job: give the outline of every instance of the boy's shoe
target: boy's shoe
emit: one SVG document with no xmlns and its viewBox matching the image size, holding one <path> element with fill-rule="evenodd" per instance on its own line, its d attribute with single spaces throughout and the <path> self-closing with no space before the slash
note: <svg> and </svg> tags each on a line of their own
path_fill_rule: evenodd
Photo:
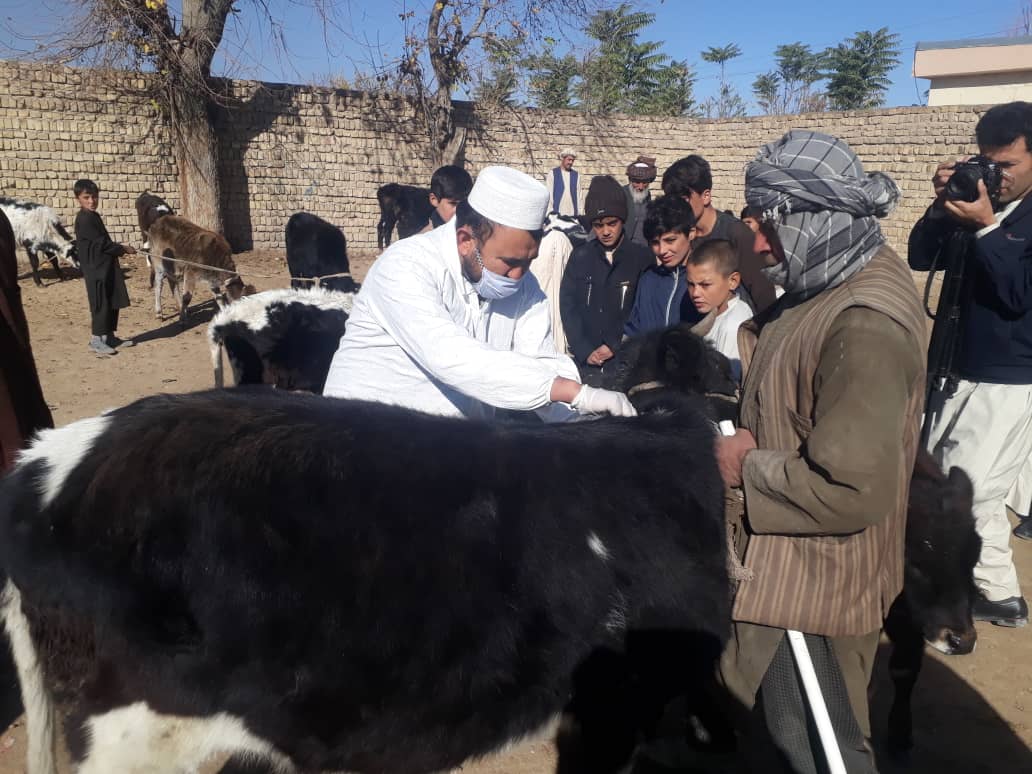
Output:
<svg viewBox="0 0 1032 774">
<path fill-rule="evenodd" d="M 1028 607 L 1025 599 L 1021 596 L 1013 597 L 998 601 L 990 601 L 979 592 L 974 602 L 972 611 L 974 620 L 979 621 L 987 621 L 999 626 L 1014 627 L 1022 627 L 1028 624 Z"/>
<path fill-rule="evenodd" d="M 112 347 L 133 347 L 135 343 L 133 340 L 123 340 L 113 334 L 109 334 L 104 337 L 105 343 Z"/>
<path fill-rule="evenodd" d="M 117 351 L 106 343 L 103 337 L 99 336 L 92 336 L 88 347 L 97 354 L 106 355 L 115 355 Z"/>
<path fill-rule="evenodd" d="M 1021 520 L 1021 522 L 1013 531 L 1014 536 L 1026 540 L 1032 540 L 1032 517 L 1026 517 Z"/>
</svg>

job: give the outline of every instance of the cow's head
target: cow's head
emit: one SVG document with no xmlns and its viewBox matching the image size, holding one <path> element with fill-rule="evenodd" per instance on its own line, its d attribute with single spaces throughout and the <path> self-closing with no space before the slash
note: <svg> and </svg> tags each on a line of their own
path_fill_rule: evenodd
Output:
<svg viewBox="0 0 1032 774">
<path fill-rule="evenodd" d="M 220 305 L 225 305 L 246 296 L 257 294 L 256 286 L 249 284 L 245 284 L 239 275 L 234 275 L 222 283 L 221 292 L 218 294 Z"/>
<path fill-rule="evenodd" d="M 699 336 L 691 332 L 689 324 L 682 324 L 624 341 L 621 347 L 616 367 L 612 371 L 606 386 L 625 392 L 640 412 L 651 411 L 677 401 L 677 395 L 705 396 L 713 419 L 737 421 L 737 386 L 728 359 Z"/>
<path fill-rule="evenodd" d="M 972 510 L 973 490 L 970 479 L 962 469 L 955 467 L 944 477 L 937 468 L 930 476 L 919 463 L 911 483 L 908 513 L 904 594 L 914 620 L 920 626 L 925 640 L 942 653 L 952 655 L 969 653 L 974 649 L 977 637 L 972 616 L 972 606 L 976 592 L 973 580 L 973 571 L 981 549 L 981 540 L 976 532 Z"/>
</svg>

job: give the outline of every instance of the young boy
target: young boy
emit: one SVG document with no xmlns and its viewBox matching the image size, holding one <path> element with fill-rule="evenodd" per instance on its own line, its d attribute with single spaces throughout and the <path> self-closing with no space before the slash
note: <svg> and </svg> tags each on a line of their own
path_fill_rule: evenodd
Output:
<svg viewBox="0 0 1032 774">
<path fill-rule="evenodd" d="M 647 207 L 642 232 L 658 262 L 650 268 L 640 278 L 631 314 L 624 328 L 624 337 L 631 337 L 673 325 L 681 321 L 681 305 L 686 292 L 685 269 L 695 232 L 695 216 L 690 205 L 678 196 L 662 196 L 650 202 Z"/>
<path fill-rule="evenodd" d="M 99 355 L 114 355 L 118 346 L 132 346 L 132 342 L 120 340 L 115 336 L 118 320 L 118 309 L 129 307 L 129 298 L 118 257 L 124 254 L 136 254 L 134 247 L 113 243 L 97 211 L 99 200 L 99 187 L 90 179 L 79 179 L 74 184 L 73 191 L 80 210 L 75 219 L 76 248 L 87 290 L 91 316 L 91 332 L 90 349 Z"/>
<path fill-rule="evenodd" d="M 439 167 L 431 177 L 429 200 L 434 210 L 431 214 L 427 230 L 436 228 L 451 220 L 459 203 L 467 198 L 472 187 L 473 183 L 471 176 L 463 168 L 453 165 Z"/>
<path fill-rule="evenodd" d="M 698 246 L 687 259 L 687 279 L 688 293 L 697 311 L 706 316 L 698 326 L 705 331 L 704 338 L 729 359 L 736 380 L 741 380 L 741 365 L 738 347 L 738 329 L 741 324 L 754 316 L 754 312 L 747 300 L 742 297 L 739 287 L 741 279 L 738 269 L 738 252 L 728 240 L 711 240 Z"/>
</svg>

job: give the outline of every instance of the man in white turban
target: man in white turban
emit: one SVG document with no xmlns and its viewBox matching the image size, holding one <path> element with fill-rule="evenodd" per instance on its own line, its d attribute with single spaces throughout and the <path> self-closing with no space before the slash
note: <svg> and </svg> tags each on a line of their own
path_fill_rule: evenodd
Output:
<svg viewBox="0 0 1032 774">
<path fill-rule="evenodd" d="M 633 415 L 634 410 L 623 394 L 581 385 L 574 362 L 554 349 L 548 301 L 528 268 L 537 255 L 549 194 L 542 184 L 522 173 L 505 167 L 487 167 L 480 173 L 466 202 L 459 204 L 455 218 L 443 227 L 395 243 L 374 263 L 356 300 L 324 386 L 324 395 L 391 403 L 438 415 L 489 418 L 495 409 L 536 410 L 545 420 L 560 421 L 581 414 Z"/>
</svg>

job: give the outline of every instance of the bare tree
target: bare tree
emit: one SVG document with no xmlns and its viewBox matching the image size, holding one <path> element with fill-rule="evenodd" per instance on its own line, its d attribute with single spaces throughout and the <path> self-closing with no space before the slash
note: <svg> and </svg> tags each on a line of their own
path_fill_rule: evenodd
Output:
<svg viewBox="0 0 1032 774">
<path fill-rule="evenodd" d="M 262 19 L 264 30 L 283 51 L 282 26 L 272 13 L 267 0 L 181 0 L 181 16 L 177 17 L 164 0 L 71 0 L 76 10 L 56 33 L 42 40 L 36 52 L 39 58 L 84 66 L 111 88 L 153 102 L 170 131 L 173 150 L 178 169 L 182 212 L 196 223 L 221 232 L 223 228 L 217 135 L 214 128 L 217 110 L 232 103 L 220 79 L 211 77 L 212 61 L 224 38 L 228 21 L 243 2 L 251 2 Z M 327 18 L 327 0 L 308 0 Z M 140 74 L 142 78 L 126 77 L 128 72 Z"/>
<path fill-rule="evenodd" d="M 465 141 L 465 129 L 456 126 L 452 97 L 460 87 L 474 86 L 475 58 L 487 59 L 491 51 L 502 45 L 511 48 L 516 40 L 526 47 L 531 47 L 543 39 L 545 30 L 552 26 L 560 30 L 589 17 L 592 10 L 600 5 L 599 0 L 436 0 L 425 18 L 413 11 L 402 14 L 406 29 L 404 49 L 389 86 L 412 99 L 429 141 L 431 159 L 434 165 L 456 163 L 461 157 Z"/>
</svg>

